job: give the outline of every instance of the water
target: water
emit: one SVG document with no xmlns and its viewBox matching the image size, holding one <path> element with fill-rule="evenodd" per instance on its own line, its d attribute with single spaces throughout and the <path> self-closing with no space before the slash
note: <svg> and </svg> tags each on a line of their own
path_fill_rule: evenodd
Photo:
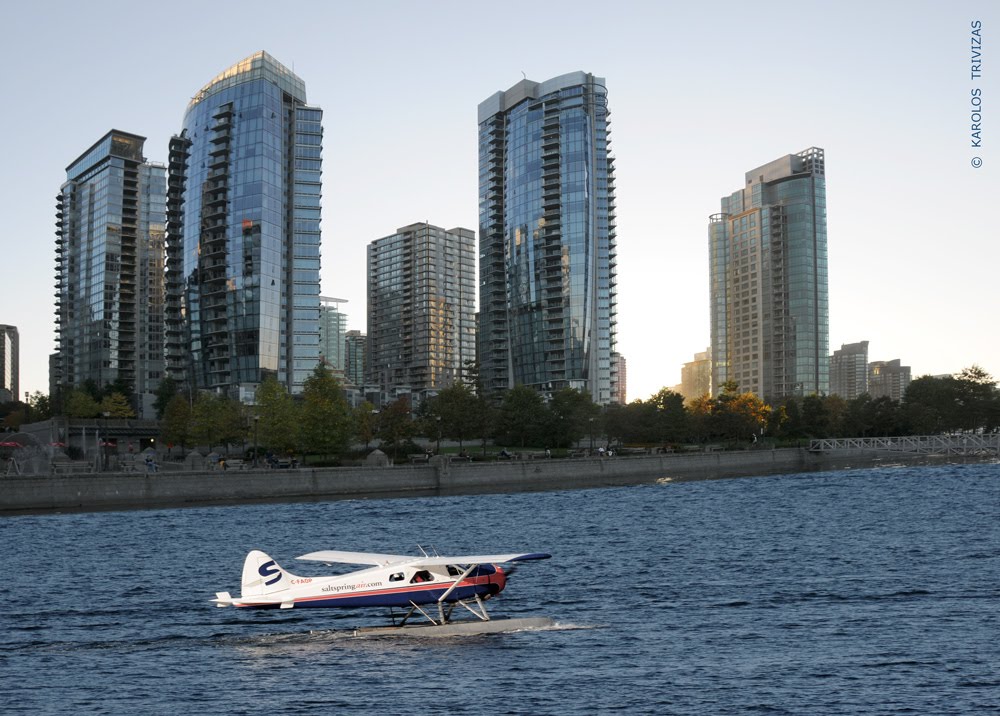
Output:
<svg viewBox="0 0 1000 716">
<path fill-rule="evenodd" d="M 14 517 L 0 520 L 5 565 L 0 590 L 0 713 L 428 713 L 883 714 L 998 714 L 1000 686 L 1000 464 L 869 470 L 578 491 Z M 297 573 L 320 574 L 323 565 L 293 562 L 293 556 L 321 548 L 412 553 L 417 542 L 450 553 L 529 550 L 550 551 L 554 559 L 521 565 L 502 597 L 489 603 L 493 616 L 554 616 L 558 629 L 430 641 L 358 640 L 345 636 L 352 627 L 384 623 L 384 612 L 317 610 L 258 612 L 212 607 L 214 591 L 238 592 L 242 561 L 249 548 L 260 547 Z"/>
</svg>

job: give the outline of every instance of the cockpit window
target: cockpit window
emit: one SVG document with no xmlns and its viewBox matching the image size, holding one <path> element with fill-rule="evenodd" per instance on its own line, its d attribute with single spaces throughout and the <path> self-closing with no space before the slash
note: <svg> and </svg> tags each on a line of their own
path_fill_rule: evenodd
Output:
<svg viewBox="0 0 1000 716">
<path fill-rule="evenodd" d="M 455 565 L 447 565 L 448 575 L 455 577 L 462 575 L 462 570 L 458 569 Z"/>
</svg>

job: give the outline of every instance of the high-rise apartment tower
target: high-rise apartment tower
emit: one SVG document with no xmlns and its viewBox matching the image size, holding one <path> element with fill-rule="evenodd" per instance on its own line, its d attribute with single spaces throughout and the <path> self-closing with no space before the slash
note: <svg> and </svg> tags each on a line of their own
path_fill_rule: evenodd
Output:
<svg viewBox="0 0 1000 716">
<path fill-rule="evenodd" d="M 901 365 L 901 359 L 894 359 L 889 361 L 872 361 L 869 365 L 868 389 L 869 395 L 873 398 L 887 397 L 898 403 L 902 400 L 911 381 L 911 367 Z"/>
<path fill-rule="evenodd" d="M 345 333 L 345 382 L 355 387 L 363 387 L 365 379 L 365 368 L 367 339 L 366 334 L 356 330 L 350 330 Z"/>
<path fill-rule="evenodd" d="M 305 82 L 265 52 L 258 52 L 219 74 L 193 96 L 185 113 L 182 131 L 170 141 L 167 257 L 168 291 L 167 357 L 169 373 L 193 388 L 221 391 L 245 401 L 252 400 L 257 385 L 271 375 L 293 392 L 299 392 L 319 360 L 319 296 L 322 145 L 322 109 L 306 105 Z"/>
<path fill-rule="evenodd" d="M 863 394 L 868 392 L 868 340 L 855 343 L 843 344 L 839 350 L 835 350 L 830 358 L 830 392 L 848 400 L 852 400 Z"/>
<path fill-rule="evenodd" d="M 366 383 L 377 387 L 389 401 L 401 393 L 424 393 L 439 390 L 465 378 L 466 364 L 475 358 L 475 232 L 461 228 L 446 230 L 423 222 L 399 228 L 396 233 L 370 243 L 368 249 L 368 280 Z"/>
<path fill-rule="evenodd" d="M 745 186 L 721 200 L 721 213 L 711 216 L 709 225 L 712 376 L 712 390 L 718 393 L 727 381 L 735 381 L 740 390 L 753 392 L 767 400 L 829 392 L 827 240 L 824 151 L 815 147 L 776 160 L 745 173 Z"/>
<path fill-rule="evenodd" d="M 587 391 L 596 403 L 608 404 L 616 393 L 612 368 L 616 322 L 616 250 L 613 158 L 610 153 L 607 92 L 604 79 L 580 71 L 538 83 L 525 79 L 504 92 L 498 92 L 479 105 L 480 305 L 478 343 L 481 382 L 486 393 L 495 393 L 521 383 L 547 394 L 566 387 Z"/>
<path fill-rule="evenodd" d="M 166 168 L 143 159 L 144 137 L 112 129 L 66 168 L 67 178 L 57 197 L 56 266 L 56 313 L 57 351 L 51 363 L 56 375 L 49 379 L 55 386 L 72 387 L 91 380 L 100 390 L 114 384 L 128 387 L 133 410 L 141 417 L 153 418 L 154 393 L 164 372 L 164 205 L 166 182 Z"/>
</svg>

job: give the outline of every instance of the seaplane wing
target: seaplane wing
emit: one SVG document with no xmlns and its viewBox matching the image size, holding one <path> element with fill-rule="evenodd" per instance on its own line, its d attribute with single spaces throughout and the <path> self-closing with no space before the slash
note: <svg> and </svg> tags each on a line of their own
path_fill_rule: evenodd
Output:
<svg viewBox="0 0 1000 716">
<path fill-rule="evenodd" d="M 323 550 L 306 554 L 295 558 L 301 561 L 317 561 L 327 563 L 360 564 L 380 566 L 385 566 L 409 561 L 415 558 L 411 555 L 400 555 L 327 550 Z"/>
<path fill-rule="evenodd" d="M 305 561 L 318 561 L 328 563 L 369 564 L 378 566 L 405 565 L 414 567 L 429 566 L 498 564 L 550 558 L 551 554 L 541 553 L 522 553 L 450 556 L 426 556 L 396 555 L 325 550 L 302 555 L 295 559 Z"/>
</svg>

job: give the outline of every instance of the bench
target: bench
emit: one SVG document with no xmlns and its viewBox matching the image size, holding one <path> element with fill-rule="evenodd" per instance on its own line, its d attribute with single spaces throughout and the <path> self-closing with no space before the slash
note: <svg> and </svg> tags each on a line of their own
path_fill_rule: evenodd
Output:
<svg viewBox="0 0 1000 716">
<path fill-rule="evenodd" d="M 93 466 L 88 462 L 57 462 L 51 464 L 53 474 L 84 474 L 93 472 Z"/>
</svg>

